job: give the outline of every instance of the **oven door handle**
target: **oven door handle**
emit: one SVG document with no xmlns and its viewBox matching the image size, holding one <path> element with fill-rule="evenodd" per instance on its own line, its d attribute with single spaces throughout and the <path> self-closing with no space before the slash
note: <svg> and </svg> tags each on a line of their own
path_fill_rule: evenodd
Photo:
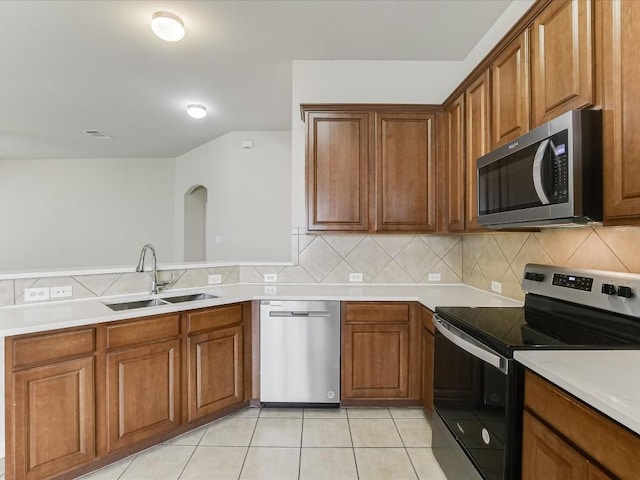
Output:
<svg viewBox="0 0 640 480">
<path fill-rule="evenodd" d="M 509 363 L 507 359 L 490 351 L 486 347 L 455 327 L 451 326 L 450 324 L 435 314 L 433 320 L 436 329 L 447 339 L 470 354 L 479 359 L 498 369 L 504 374 L 508 374 L 509 367 Z"/>
</svg>

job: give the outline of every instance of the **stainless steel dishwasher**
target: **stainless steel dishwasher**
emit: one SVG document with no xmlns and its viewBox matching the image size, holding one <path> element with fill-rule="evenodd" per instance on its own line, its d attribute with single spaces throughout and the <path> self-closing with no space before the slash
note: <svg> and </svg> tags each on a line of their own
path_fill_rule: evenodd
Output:
<svg viewBox="0 0 640 480">
<path fill-rule="evenodd" d="M 265 406 L 290 406 L 297 405 L 330 407 L 339 405 L 340 399 L 340 303 L 336 301 L 285 301 L 264 300 L 260 301 L 260 393 L 261 403 Z"/>
</svg>

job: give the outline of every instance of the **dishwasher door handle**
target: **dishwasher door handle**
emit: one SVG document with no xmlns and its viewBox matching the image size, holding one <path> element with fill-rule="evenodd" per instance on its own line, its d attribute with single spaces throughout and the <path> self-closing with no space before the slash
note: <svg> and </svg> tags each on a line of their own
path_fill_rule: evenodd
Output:
<svg viewBox="0 0 640 480">
<path fill-rule="evenodd" d="M 330 312 L 324 311 L 270 311 L 269 314 L 270 317 L 329 317 L 331 316 Z"/>
</svg>

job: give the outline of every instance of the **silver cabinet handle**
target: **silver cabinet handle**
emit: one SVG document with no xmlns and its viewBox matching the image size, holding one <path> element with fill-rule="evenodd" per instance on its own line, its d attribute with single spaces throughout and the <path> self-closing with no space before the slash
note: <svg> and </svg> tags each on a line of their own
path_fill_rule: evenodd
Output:
<svg viewBox="0 0 640 480">
<path fill-rule="evenodd" d="M 542 164 L 545 152 L 550 142 L 550 139 L 545 139 L 539 146 L 535 154 L 533 164 L 533 180 L 535 189 L 538 196 L 543 205 L 551 204 L 545 192 L 542 182 Z"/>
<path fill-rule="evenodd" d="M 505 374 L 508 374 L 508 363 L 507 359 L 491 352 L 483 348 L 482 344 L 470 338 L 462 338 L 468 336 L 462 332 L 455 332 L 451 329 L 459 330 L 451 326 L 434 314 L 433 321 L 436 329 L 447 339 L 473 356 L 498 369 Z"/>
</svg>

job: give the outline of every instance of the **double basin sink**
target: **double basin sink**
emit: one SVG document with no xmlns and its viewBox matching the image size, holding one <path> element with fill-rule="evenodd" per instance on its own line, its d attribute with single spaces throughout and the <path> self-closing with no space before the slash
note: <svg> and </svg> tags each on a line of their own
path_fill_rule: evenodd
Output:
<svg viewBox="0 0 640 480">
<path fill-rule="evenodd" d="M 207 300 L 209 299 L 218 298 L 218 296 L 205 293 L 194 293 L 196 294 L 183 295 L 171 297 L 159 298 L 126 302 L 114 303 L 105 303 L 106 306 L 115 311 L 127 310 L 141 308 L 158 306 L 195 301 Z"/>
</svg>

